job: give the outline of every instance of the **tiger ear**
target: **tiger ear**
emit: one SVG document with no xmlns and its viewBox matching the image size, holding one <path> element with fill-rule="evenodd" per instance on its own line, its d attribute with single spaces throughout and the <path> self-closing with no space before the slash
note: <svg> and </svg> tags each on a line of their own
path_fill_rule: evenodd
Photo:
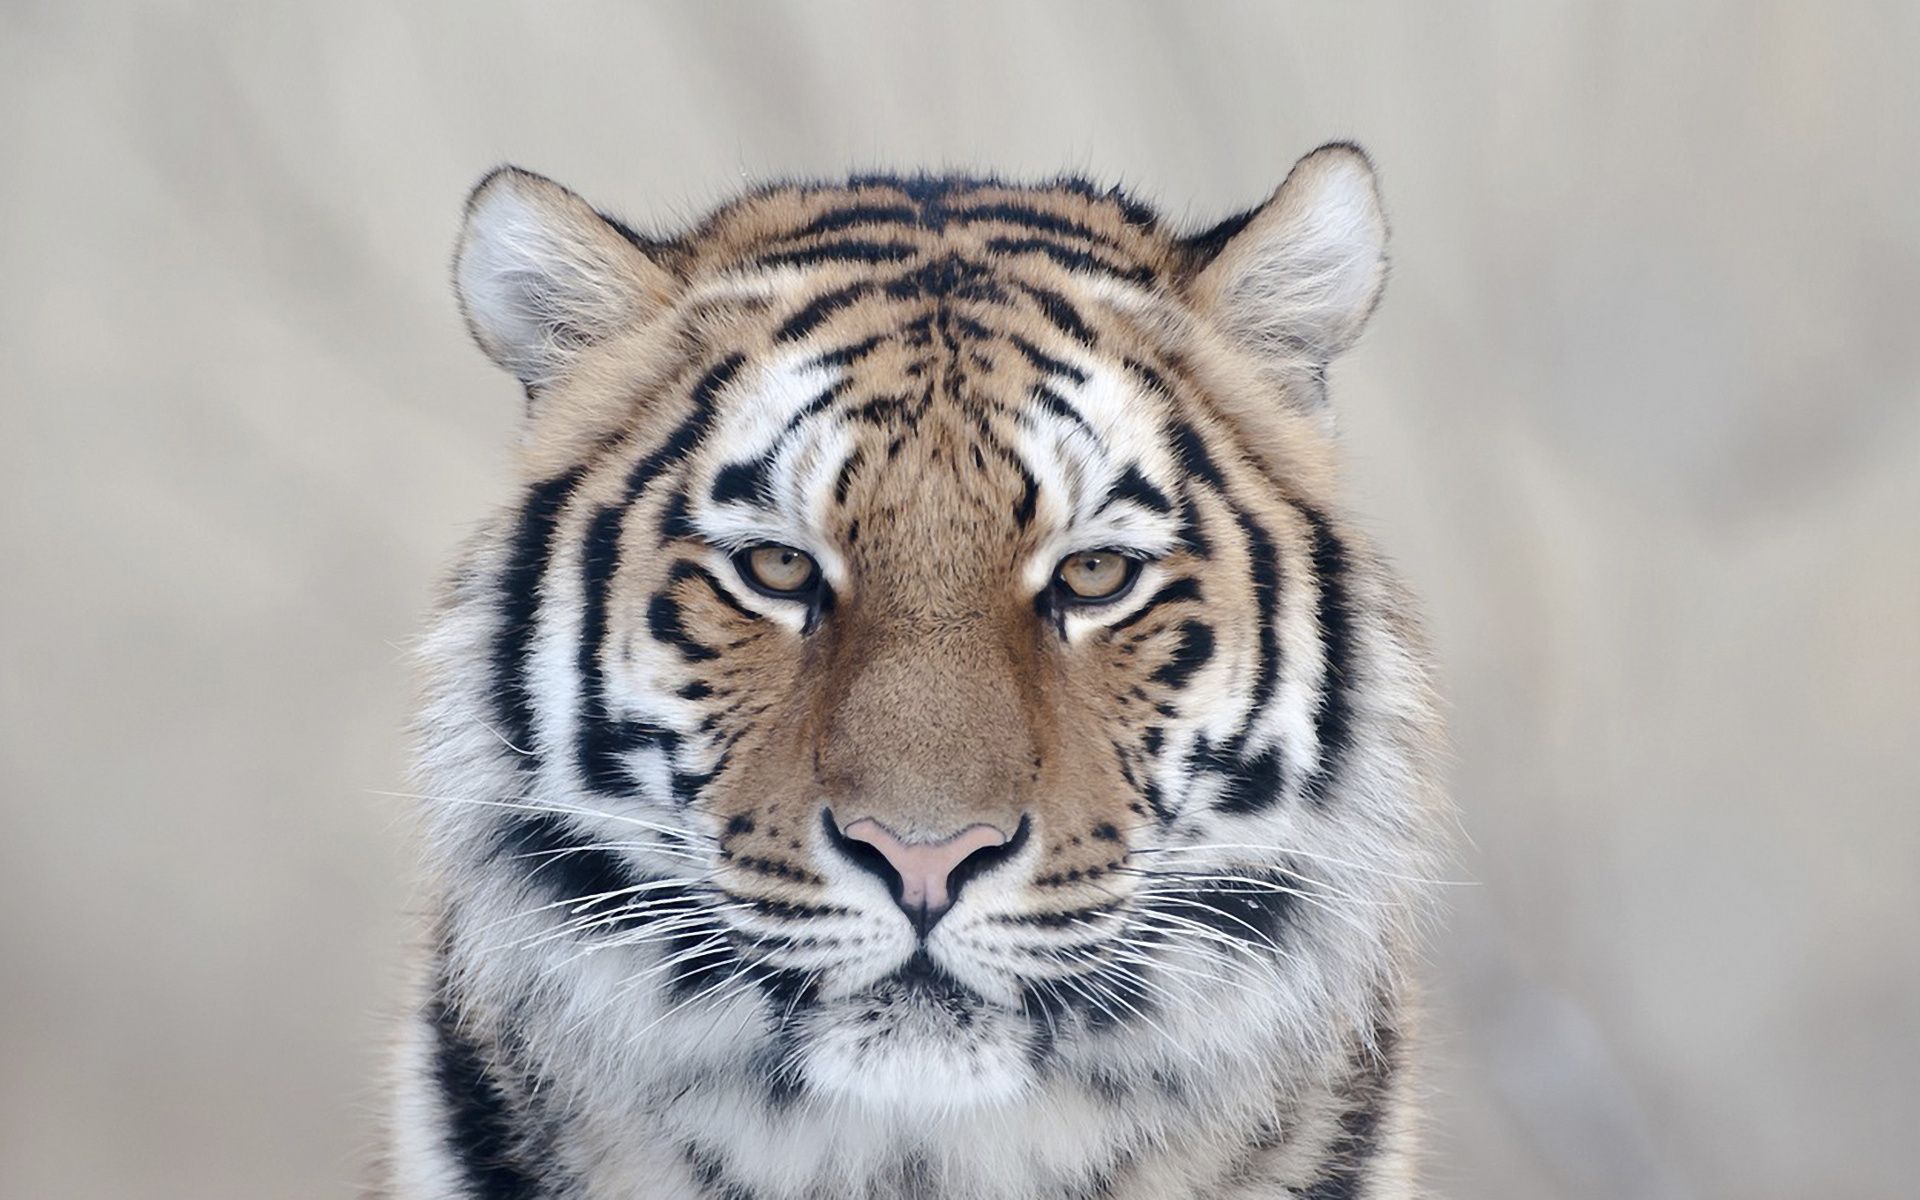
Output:
<svg viewBox="0 0 1920 1200">
<path fill-rule="evenodd" d="M 666 302 L 673 282 L 669 272 L 649 258 L 626 234 L 571 191 L 539 175 L 504 166 L 484 177 L 469 196 L 455 260 L 455 287 L 462 312 L 480 348 L 532 391 L 560 375 L 579 350 L 639 321 Z"/>
<path fill-rule="evenodd" d="M 1198 251 L 1213 255 L 1194 279 L 1191 296 L 1233 340 L 1271 365 L 1319 369 L 1354 342 L 1377 303 L 1385 283 L 1387 229 L 1371 164 L 1360 148 L 1343 142 L 1320 147 L 1298 161 L 1272 197 L 1261 207 L 1194 240 Z"/>
</svg>

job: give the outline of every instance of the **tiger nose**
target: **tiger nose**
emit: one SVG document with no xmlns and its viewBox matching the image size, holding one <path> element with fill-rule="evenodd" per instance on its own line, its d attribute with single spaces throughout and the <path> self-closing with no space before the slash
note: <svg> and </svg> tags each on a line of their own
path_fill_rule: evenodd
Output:
<svg viewBox="0 0 1920 1200">
<path fill-rule="evenodd" d="M 993 826 L 979 822 L 943 839 L 930 842 L 906 842 L 872 818 L 861 818 L 840 826 L 828 810 L 824 818 L 829 837 L 856 864 L 881 877 L 922 936 L 949 910 L 964 880 L 1012 855 L 1024 841 L 1029 822 L 1023 817 L 1013 837 Z"/>
</svg>

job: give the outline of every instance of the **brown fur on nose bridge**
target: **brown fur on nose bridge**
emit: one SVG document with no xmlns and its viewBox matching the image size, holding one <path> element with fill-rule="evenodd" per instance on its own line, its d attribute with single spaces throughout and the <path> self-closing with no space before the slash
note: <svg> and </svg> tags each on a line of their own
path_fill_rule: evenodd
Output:
<svg viewBox="0 0 1920 1200">
<path fill-rule="evenodd" d="M 991 613 L 977 613 L 935 624 L 874 610 L 849 613 L 834 635 L 816 691 L 815 760 L 824 797 L 846 819 L 873 818 L 907 839 L 937 839 L 974 823 L 1010 830 L 1034 804 L 1035 764 L 1043 755 L 1045 699 L 1034 692 L 1030 659 L 1039 655 L 1029 630 L 1024 638 Z"/>
</svg>

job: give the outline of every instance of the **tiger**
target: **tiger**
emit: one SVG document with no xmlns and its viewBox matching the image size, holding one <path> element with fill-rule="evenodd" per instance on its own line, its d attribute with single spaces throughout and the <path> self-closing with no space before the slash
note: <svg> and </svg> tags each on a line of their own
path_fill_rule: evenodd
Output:
<svg viewBox="0 0 1920 1200">
<path fill-rule="evenodd" d="M 506 166 L 484 177 L 467 203 L 452 274 L 470 334 L 524 392 L 513 497 L 465 543 L 422 642 L 415 780 L 424 905 L 418 972 L 395 1057 L 378 1195 L 411 1200 L 1175 1200 L 1198 1197 L 1392 1200 L 1419 1195 L 1416 958 L 1433 922 L 1433 876 L 1446 851 L 1441 721 L 1412 598 L 1342 505 L 1327 368 L 1359 335 L 1385 287 L 1387 228 L 1373 167 L 1360 148 L 1335 142 L 1300 158 L 1265 203 L 1205 228 L 1182 229 L 1117 186 L 924 172 L 764 184 L 667 236 L 641 232 L 538 174 Z"/>
</svg>

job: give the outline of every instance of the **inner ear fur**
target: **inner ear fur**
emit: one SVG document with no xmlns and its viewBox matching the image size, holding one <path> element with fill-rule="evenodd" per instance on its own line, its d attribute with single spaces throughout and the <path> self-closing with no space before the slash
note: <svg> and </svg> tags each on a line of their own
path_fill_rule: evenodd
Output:
<svg viewBox="0 0 1920 1200">
<path fill-rule="evenodd" d="M 1357 146 L 1338 142 L 1318 148 L 1298 161 L 1271 198 L 1223 237 L 1202 235 L 1213 256 L 1191 281 L 1189 301 L 1236 345 L 1271 367 L 1302 369 L 1315 373 L 1355 341 L 1380 298 L 1387 274 L 1387 227 L 1371 162 Z"/>
<path fill-rule="evenodd" d="M 454 279 L 461 310 L 476 341 L 495 362 L 513 374 L 532 392 L 562 376 L 580 350 L 639 323 L 668 303 L 675 282 L 669 272 L 646 255 L 623 231 L 571 191 L 539 175 L 513 167 L 501 167 L 483 178 L 469 197 L 455 259 Z"/>
</svg>

